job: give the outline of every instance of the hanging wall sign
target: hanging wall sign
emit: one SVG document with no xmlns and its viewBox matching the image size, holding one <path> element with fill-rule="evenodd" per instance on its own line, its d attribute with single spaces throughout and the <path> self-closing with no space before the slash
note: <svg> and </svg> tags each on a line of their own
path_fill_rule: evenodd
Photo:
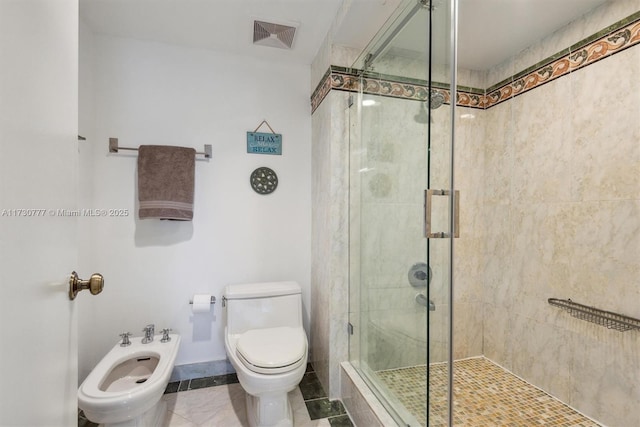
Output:
<svg viewBox="0 0 640 427">
<path fill-rule="evenodd" d="M 252 132 L 247 132 L 247 153 L 277 155 L 282 155 L 282 135 L 275 133 L 266 120 L 263 120 L 256 130 Z M 256 132 L 263 124 L 267 125 L 271 131 L 271 133 Z"/>
<path fill-rule="evenodd" d="M 247 153 L 281 155 L 282 153 L 282 137 L 280 134 L 247 132 Z"/>
</svg>

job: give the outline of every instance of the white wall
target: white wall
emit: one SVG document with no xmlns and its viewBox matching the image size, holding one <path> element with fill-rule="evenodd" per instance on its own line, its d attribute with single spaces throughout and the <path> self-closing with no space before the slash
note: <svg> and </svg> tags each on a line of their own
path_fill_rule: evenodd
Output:
<svg viewBox="0 0 640 427">
<path fill-rule="evenodd" d="M 93 97 L 81 93 L 81 110 L 94 111 L 94 117 L 81 120 L 89 129 L 83 156 L 94 169 L 86 171 L 87 179 L 95 181 L 83 199 L 87 207 L 129 209 L 129 217 L 83 219 L 87 235 L 80 237 L 81 259 L 105 276 L 105 290 L 100 296 L 83 298 L 80 316 L 80 376 L 81 380 L 118 339 L 118 334 L 128 330 L 138 337 L 146 324 L 155 323 L 157 329 L 169 327 L 183 335 L 177 365 L 225 359 L 223 310 L 220 303 L 225 284 L 259 281 L 296 280 L 302 285 L 305 325 L 308 331 L 310 283 L 310 182 L 311 138 L 308 66 L 281 64 L 215 52 L 97 35 L 93 37 L 81 28 L 84 43 L 92 44 L 92 48 L 81 48 L 81 74 L 90 73 L 92 78 L 81 77 L 81 90 L 93 87 Z M 197 160 L 194 221 L 183 222 L 136 219 L 136 153 L 107 154 L 108 137 L 119 137 L 121 146 L 137 147 L 142 144 L 185 145 L 202 151 L 204 144 L 213 144 L 213 160 Z M 283 134 L 283 156 L 246 154 L 246 131 L 252 131 L 265 118 L 277 132 Z M 248 179 L 255 167 L 270 166 L 279 176 L 278 190 L 265 197 L 251 190 Z M 210 293 L 219 298 L 212 315 L 192 315 L 188 302 L 194 293 Z"/>
</svg>

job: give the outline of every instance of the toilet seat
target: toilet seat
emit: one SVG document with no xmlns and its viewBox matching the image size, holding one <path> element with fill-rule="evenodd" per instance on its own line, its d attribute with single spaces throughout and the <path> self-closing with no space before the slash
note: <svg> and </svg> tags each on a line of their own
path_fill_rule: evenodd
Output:
<svg viewBox="0 0 640 427">
<path fill-rule="evenodd" d="M 274 328 L 256 329 L 247 331 L 238 336 L 236 344 L 236 353 L 244 365 L 253 372 L 265 374 L 276 374 L 285 372 L 295 369 L 303 363 L 307 348 L 306 335 L 301 327 L 278 327 Z"/>
</svg>

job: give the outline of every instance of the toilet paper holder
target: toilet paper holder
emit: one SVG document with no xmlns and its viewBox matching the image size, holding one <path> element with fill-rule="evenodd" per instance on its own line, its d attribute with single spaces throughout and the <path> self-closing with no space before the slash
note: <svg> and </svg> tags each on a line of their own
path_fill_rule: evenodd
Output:
<svg viewBox="0 0 640 427">
<path fill-rule="evenodd" d="M 215 304 L 216 300 L 215 296 L 211 296 L 210 304 L 211 302 L 211 304 Z M 189 300 L 189 304 L 193 305 L 193 300 L 191 300 L 193 299 Z"/>
</svg>

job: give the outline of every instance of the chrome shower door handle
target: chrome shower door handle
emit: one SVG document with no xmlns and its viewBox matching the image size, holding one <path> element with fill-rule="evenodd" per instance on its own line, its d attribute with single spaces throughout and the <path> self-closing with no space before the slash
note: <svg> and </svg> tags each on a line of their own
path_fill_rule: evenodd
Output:
<svg viewBox="0 0 640 427">
<path fill-rule="evenodd" d="M 424 229 L 425 231 L 425 237 L 430 238 L 446 238 L 451 237 L 449 232 L 434 232 L 432 229 L 432 220 L 433 196 L 450 196 L 450 190 L 441 190 L 427 189 L 425 192 L 425 225 Z M 459 230 L 459 204 L 460 198 L 458 190 L 454 190 L 454 209 L 453 237 L 457 239 L 460 235 Z"/>
</svg>

